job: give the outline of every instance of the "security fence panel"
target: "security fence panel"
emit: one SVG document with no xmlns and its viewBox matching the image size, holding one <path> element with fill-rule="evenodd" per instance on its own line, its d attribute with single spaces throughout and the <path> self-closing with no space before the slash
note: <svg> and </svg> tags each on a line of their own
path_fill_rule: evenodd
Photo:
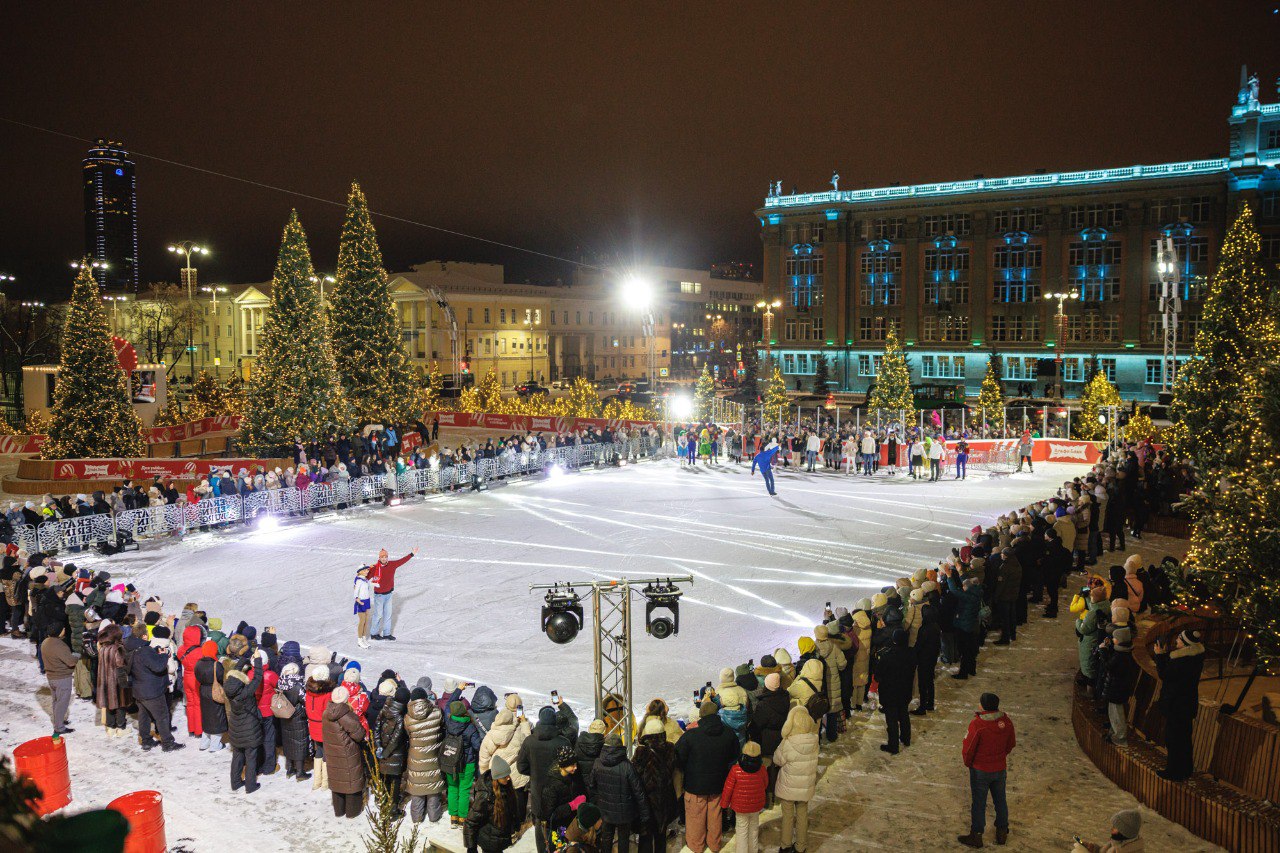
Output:
<svg viewBox="0 0 1280 853">
<path fill-rule="evenodd" d="M 37 529 L 38 550 L 46 552 L 56 552 L 61 546 L 61 529 L 56 521 L 43 522 Z"/>
<path fill-rule="evenodd" d="M 304 490 L 301 497 L 304 505 L 310 510 L 315 510 L 333 507 L 339 502 L 339 493 L 336 484 L 328 483 L 312 484 Z"/>
<path fill-rule="evenodd" d="M 39 549 L 38 531 L 33 525 L 23 525 L 14 530 L 14 539 L 20 547 L 29 553 L 33 553 Z"/>
<path fill-rule="evenodd" d="M 136 539 L 145 537 L 169 534 L 184 530 L 185 516 L 183 505 L 166 504 L 159 506 L 147 507 L 123 511 L 116 515 L 116 529 L 120 533 Z"/>
<path fill-rule="evenodd" d="M 58 522 L 61 540 L 64 547 L 80 547 L 114 540 L 115 532 L 111 515 L 104 513 L 63 519 Z"/>
<path fill-rule="evenodd" d="M 229 495 L 203 500 L 187 508 L 194 511 L 194 524 L 207 525 L 222 524 L 241 520 L 243 516 L 243 505 L 239 495 Z M 188 512 L 188 520 L 192 519 L 192 514 Z"/>
</svg>

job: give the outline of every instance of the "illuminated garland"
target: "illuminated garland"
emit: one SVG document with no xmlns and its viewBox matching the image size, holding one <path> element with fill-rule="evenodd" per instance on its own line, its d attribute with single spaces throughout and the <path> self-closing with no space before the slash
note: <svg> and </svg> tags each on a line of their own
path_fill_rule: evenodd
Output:
<svg viewBox="0 0 1280 853">
<path fill-rule="evenodd" d="M 121 369 L 111 338 L 97 283 L 91 274 L 91 263 L 86 258 L 75 281 L 67 312 L 62 341 L 62 359 L 52 404 L 52 418 L 42 456 L 47 459 L 145 456 L 145 445 L 141 432 L 142 424 L 132 405 L 128 377 Z"/>
</svg>

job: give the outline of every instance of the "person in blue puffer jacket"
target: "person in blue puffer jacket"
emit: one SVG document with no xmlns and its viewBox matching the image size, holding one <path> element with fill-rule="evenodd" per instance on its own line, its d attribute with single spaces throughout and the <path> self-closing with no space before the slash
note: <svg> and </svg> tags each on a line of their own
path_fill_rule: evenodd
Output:
<svg viewBox="0 0 1280 853">
<path fill-rule="evenodd" d="M 754 456 L 751 471 L 753 477 L 758 466 L 765 482 L 768 492 L 771 496 L 776 494 L 772 465 L 779 449 L 777 440 L 770 440 L 766 446 Z"/>
<path fill-rule="evenodd" d="M 747 730 L 750 720 L 749 700 L 745 690 L 736 683 L 733 669 L 725 668 L 720 671 L 720 680 L 715 697 L 720 707 L 718 713 L 723 723 L 736 733 L 740 747 L 747 741 Z"/>
</svg>

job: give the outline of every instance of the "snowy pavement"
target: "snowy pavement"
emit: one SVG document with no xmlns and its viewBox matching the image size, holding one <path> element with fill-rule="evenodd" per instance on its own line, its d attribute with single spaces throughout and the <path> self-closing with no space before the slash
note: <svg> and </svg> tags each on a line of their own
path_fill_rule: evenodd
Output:
<svg viewBox="0 0 1280 853">
<path fill-rule="evenodd" d="M 811 632 L 825 601 L 847 605 L 919 567 L 931 567 L 972 525 L 1043 496 L 1083 467 L 1045 464 L 1033 475 L 932 483 L 907 479 L 780 472 L 776 499 L 744 467 L 686 469 L 671 461 L 500 485 L 486 492 L 441 496 L 401 507 L 330 514 L 272 531 L 196 534 L 181 542 L 147 543 L 143 550 L 107 558 L 77 554 L 67 559 L 104 568 L 162 598 L 173 613 L 192 600 L 231 630 L 239 620 L 276 628 L 281 640 L 319 643 L 360 660 L 369 676 L 391 667 L 407 679 L 456 677 L 523 695 L 531 712 L 556 688 L 589 719 L 592 672 L 590 628 L 569 646 L 554 646 L 538 630 L 540 599 L 527 584 L 578 579 L 693 574 L 697 579 L 682 601 L 681 635 L 661 642 L 643 635 L 643 609 L 637 609 L 635 696 L 667 696 L 678 715 L 692 710 L 686 697 L 725 666 L 756 658 Z M 193 746 L 177 754 L 141 753 L 133 739 L 108 740 L 92 724 L 92 707 L 77 700 L 69 743 L 75 808 L 99 806 L 128 791 L 153 786 L 165 793 L 169 841 L 185 850 L 353 849 L 366 824 L 331 819 L 326 794 L 276 774 L 253 796 L 228 791 L 228 752 L 207 756 Z M 397 574 L 395 641 L 362 652 L 355 646 L 349 594 L 354 569 L 384 546 L 395 556 L 418 546 L 420 554 Z M 824 783 L 827 816 L 814 824 L 830 841 L 810 850 L 894 849 L 891 823 L 864 835 L 862 810 L 844 811 L 841 803 L 858 792 L 839 783 L 885 767 L 876 731 L 851 755 L 854 739 L 829 757 L 848 769 Z M 921 801 L 942 806 L 946 833 L 963 824 L 962 779 L 950 765 L 974 697 L 951 698 L 949 689 L 939 697 L 949 722 L 938 766 L 945 780 L 906 753 L 890 772 L 904 785 L 902 815 Z M 0 691 L 0 749 L 8 753 L 18 742 L 47 733 L 48 691 L 31 660 L 29 643 L 0 639 L 0 676 L 26 689 Z M 1026 694 L 1026 714 L 1039 713 L 1040 703 L 1066 703 L 1071 654 L 1053 652 L 1072 638 L 1035 638 L 1035 655 L 1018 648 L 983 655 L 990 674 Z M 1053 714 L 1050 760 L 1074 763 L 1093 786 L 1120 796 L 1070 743 L 1070 714 Z M 1034 745 L 1026 751 L 1025 776 L 1035 773 Z M 457 841 L 457 832 L 436 826 L 431 835 Z M 1017 669 L 995 665 L 1016 658 L 1023 660 Z M 1039 696 L 1048 681 L 1060 695 Z M 1110 800 L 1095 805 L 1110 815 Z"/>
</svg>

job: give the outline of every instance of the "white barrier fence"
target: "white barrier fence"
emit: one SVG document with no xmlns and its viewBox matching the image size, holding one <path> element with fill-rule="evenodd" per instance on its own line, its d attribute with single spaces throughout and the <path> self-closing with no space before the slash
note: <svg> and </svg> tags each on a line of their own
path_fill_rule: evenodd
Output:
<svg viewBox="0 0 1280 853">
<path fill-rule="evenodd" d="M 671 449 L 646 437 L 620 442 L 587 444 L 514 453 L 425 469 L 413 469 L 397 476 L 383 474 L 311 485 L 306 488 L 282 488 L 204 499 L 195 504 L 164 505 L 50 521 L 37 526 L 25 525 L 14 529 L 13 541 L 29 552 L 54 552 L 66 549 L 77 550 L 107 543 L 117 548 L 143 538 L 184 535 L 190 532 L 254 521 L 259 516 L 295 517 L 323 510 L 343 510 L 388 497 L 388 493 L 403 500 L 468 487 L 477 487 L 488 481 L 532 476 L 554 466 L 572 469 L 671 455 Z"/>
</svg>

